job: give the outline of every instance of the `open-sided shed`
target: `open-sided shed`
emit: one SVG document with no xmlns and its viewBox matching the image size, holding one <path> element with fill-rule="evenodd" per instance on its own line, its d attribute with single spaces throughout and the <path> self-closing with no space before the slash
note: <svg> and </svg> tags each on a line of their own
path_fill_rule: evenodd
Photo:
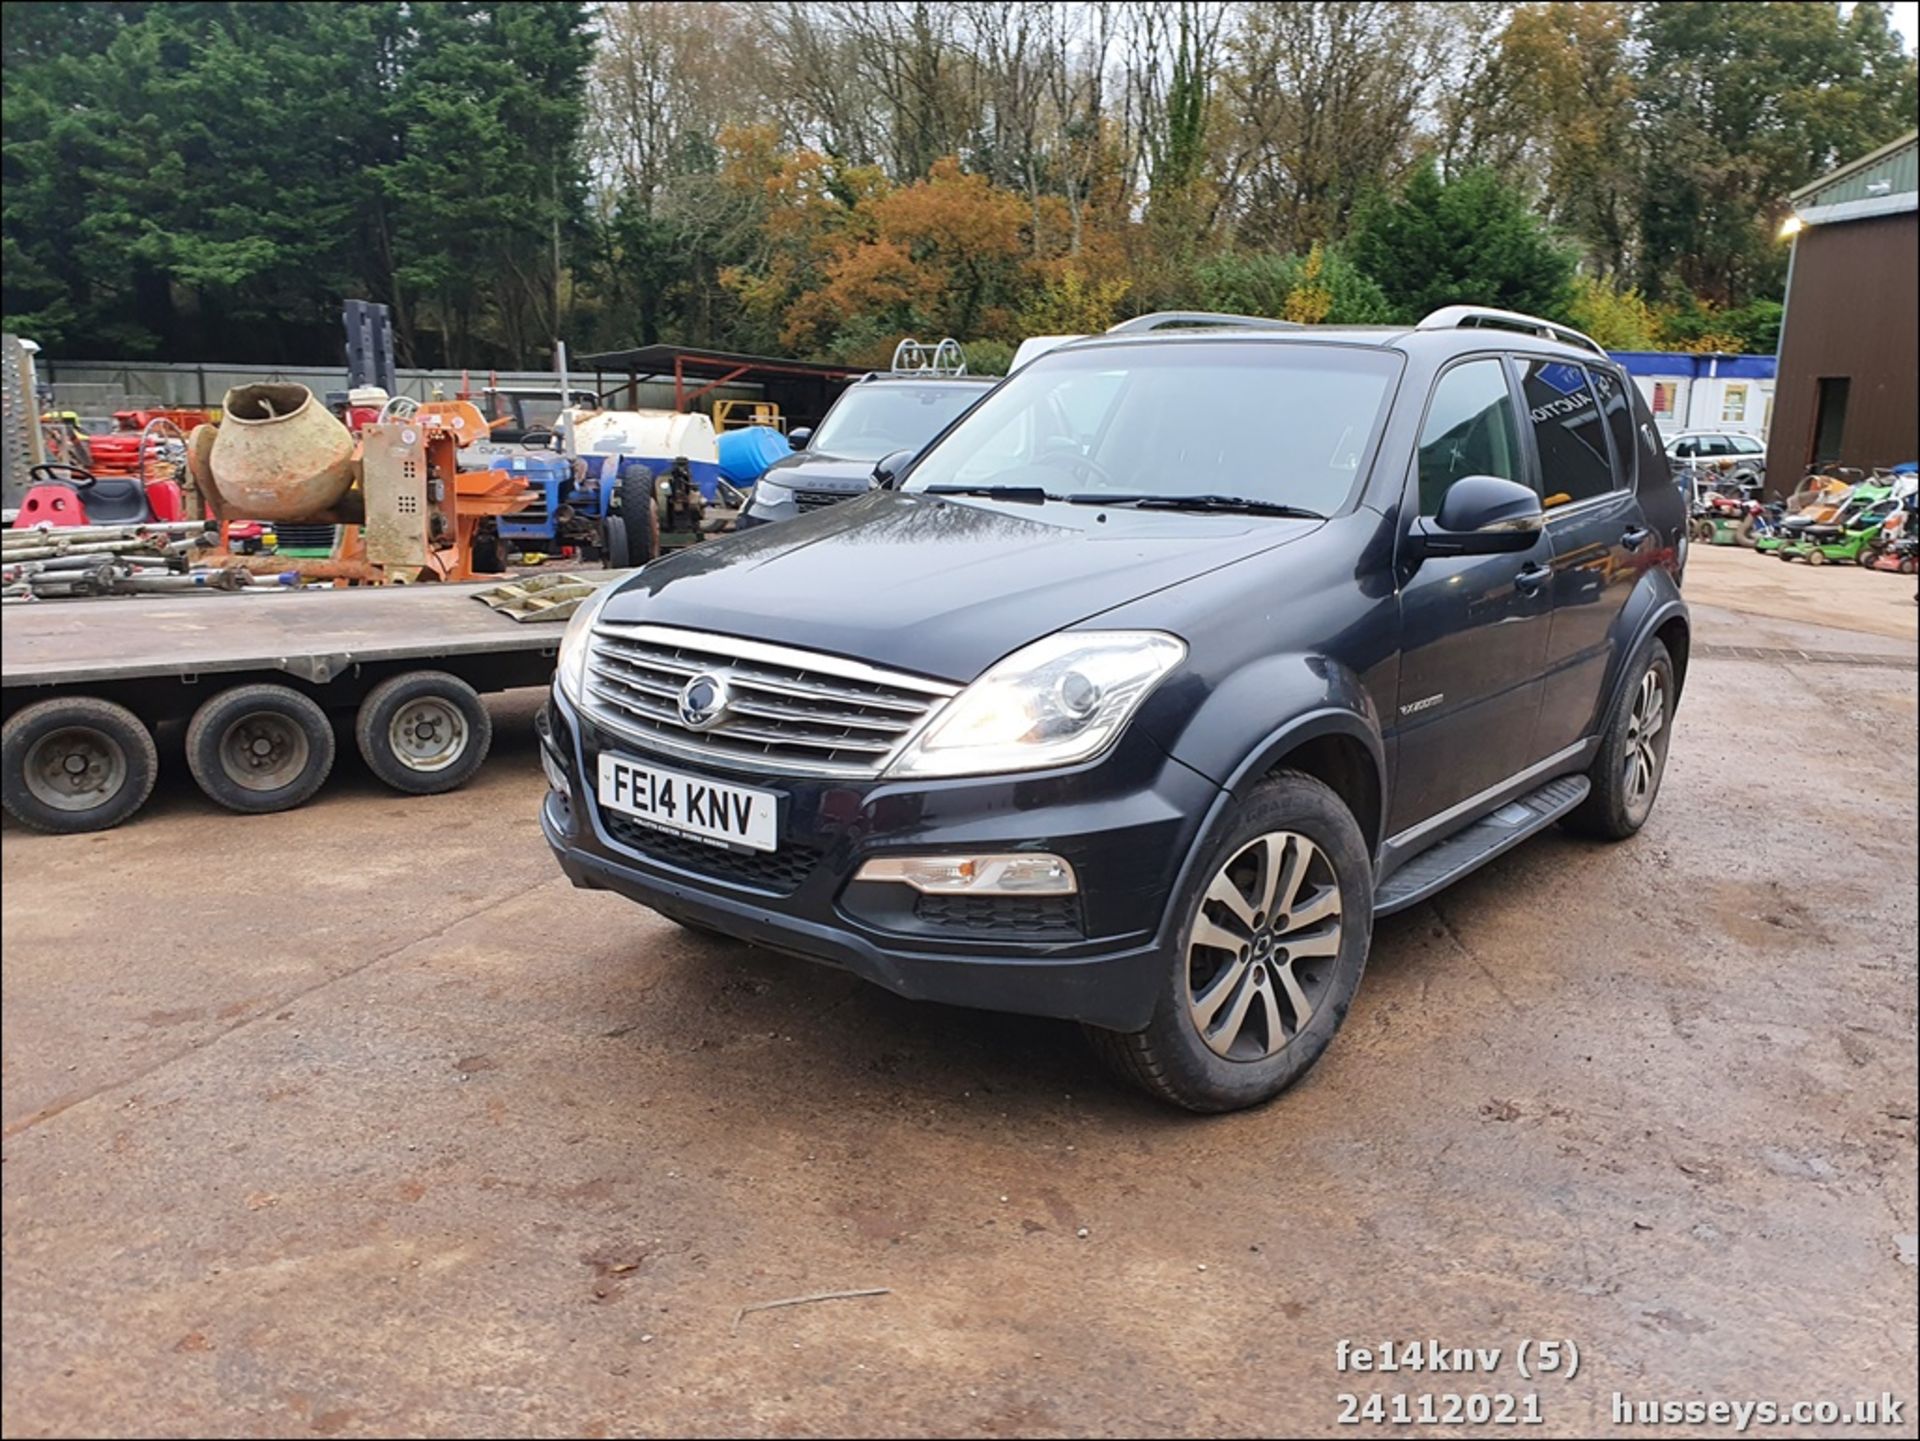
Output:
<svg viewBox="0 0 1920 1441">
<path fill-rule="evenodd" d="M 815 426 L 844 387 L 866 371 L 857 368 L 675 345 L 659 344 L 579 356 L 577 364 L 596 373 L 595 387 L 609 402 L 620 403 L 619 391 L 627 390 L 632 398 L 624 403 L 630 408 L 638 408 L 639 384 L 649 380 L 670 380 L 674 387 L 674 408 L 680 412 L 706 408 L 722 387 L 746 385 L 757 387 L 762 397 L 776 404 L 788 426 Z"/>
</svg>

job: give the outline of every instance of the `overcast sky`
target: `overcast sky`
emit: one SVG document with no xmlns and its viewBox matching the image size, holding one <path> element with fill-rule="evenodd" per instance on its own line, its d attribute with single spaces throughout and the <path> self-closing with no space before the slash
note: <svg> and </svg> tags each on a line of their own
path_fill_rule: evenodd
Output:
<svg viewBox="0 0 1920 1441">
<path fill-rule="evenodd" d="M 1891 7 L 1894 26 L 1905 38 L 1909 51 L 1914 50 L 1920 41 L 1920 0 L 1897 0 Z"/>
</svg>

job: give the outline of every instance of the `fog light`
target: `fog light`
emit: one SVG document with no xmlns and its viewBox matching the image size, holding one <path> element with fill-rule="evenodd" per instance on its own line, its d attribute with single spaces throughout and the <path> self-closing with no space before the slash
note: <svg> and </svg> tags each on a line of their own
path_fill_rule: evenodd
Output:
<svg viewBox="0 0 1920 1441">
<path fill-rule="evenodd" d="M 988 895 L 997 894 L 1054 895 L 1075 894 L 1078 882 L 1071 864 L 1051 854 L 1013 853 L 981 855 L 941 855 L 877 858 L 866 861 L 856 875 L 855 880 L 904 883 L 923 893 Z"/>
<path fill-rule="evenodd" d="M 546 746 L 539 746 L 542 767 L 552 789 L 570 797 L 572 787 L 564 770 Z"/>
</svg>

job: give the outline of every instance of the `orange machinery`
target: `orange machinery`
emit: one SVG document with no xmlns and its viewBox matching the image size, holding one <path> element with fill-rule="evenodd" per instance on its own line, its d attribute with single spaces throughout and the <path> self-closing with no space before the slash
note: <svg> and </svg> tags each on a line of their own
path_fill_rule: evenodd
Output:
<svg viewBox="0 0 1920 1441">
<path fill-rule="evenodd" d="M 514 513 L 536 498 L 508 469 L 461 470 L 458 463 L 458 448 L 490 428 L 478 409 L 467 401 L 428 402 L 398 418 L 389 413 L 359 432 L 353 460 L 354 484 L 333 508 L 305 519 L 342 527 L 331 559 L 297 559 L 263 555 L 229 557 L 225 543 L 207 554 L 258 572 L 296 572 L 308 579 L 372 583 L 472 580 L 475 535 L 484 519 Z M 225 536 L 228 524 L 248 518 L 227 513 L 209 467 L 214 427 L 197 428 L 189 443 L 189 469 L 206 512 Z"/>
</svg>

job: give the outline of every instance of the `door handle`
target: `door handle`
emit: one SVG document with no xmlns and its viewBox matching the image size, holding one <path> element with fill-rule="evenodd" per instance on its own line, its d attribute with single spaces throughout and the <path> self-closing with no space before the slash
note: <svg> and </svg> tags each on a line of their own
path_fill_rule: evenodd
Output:
<svg viewBox="0 0 1920 1441">
<path fill-rule="evenodd" d="M 1553 574 L 1551 566 L 1543 563 L 1535 563 L 1519 571 L 1514 578 L 1515 588 L 1525 594 L 1534 594 Z"/>
<path fill-rule="evenodd" d="M 1629 551 L 1636 549 L 1649 538 L 1651 532 L 1649 528 L 1640 526 L 1634 526 L 1625 531 L 1622 536 L 1622 545 Z"/>
</svg>

